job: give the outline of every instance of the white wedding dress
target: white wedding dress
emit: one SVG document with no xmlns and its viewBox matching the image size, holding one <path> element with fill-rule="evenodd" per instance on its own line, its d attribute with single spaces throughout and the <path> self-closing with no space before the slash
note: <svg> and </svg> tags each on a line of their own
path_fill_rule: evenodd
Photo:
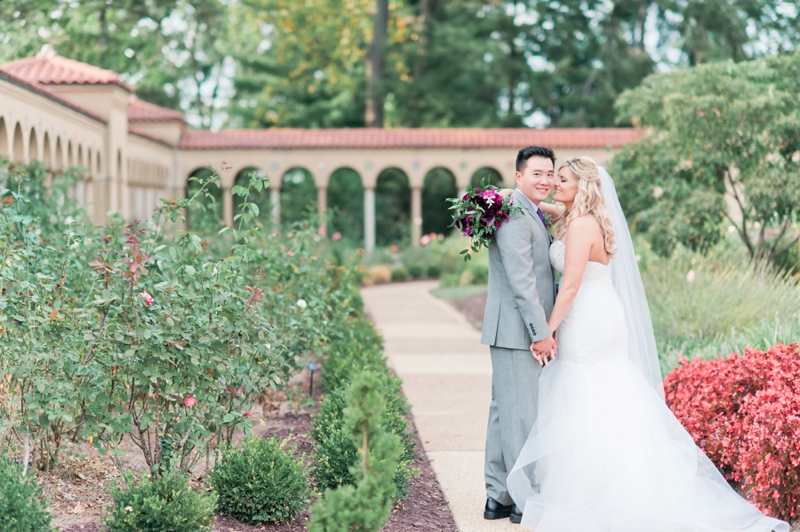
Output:
<svg viewBox="0 0 800 532">
<path fill-rule="evenodd" d="M 537 532 L 717 532 L 725 531 L 784 532 L 790 529 L 786 523 L 767 517 L 734 492 L 667 407 L 663 399 L 628 356 L 628 332 L 624 310 L 611 279 L 610 266 L 589 261 L 577 296 L 558 329 L 558 357 L 541 372 L 538 418 L 516 464 L 508 478 L 508 488 L 516 504 L 523 509 L 522 525 Z M 550 260 L 555 269 L 564 272 L 565 243 L 556 240 L 550 250 Z"/>
</svg>

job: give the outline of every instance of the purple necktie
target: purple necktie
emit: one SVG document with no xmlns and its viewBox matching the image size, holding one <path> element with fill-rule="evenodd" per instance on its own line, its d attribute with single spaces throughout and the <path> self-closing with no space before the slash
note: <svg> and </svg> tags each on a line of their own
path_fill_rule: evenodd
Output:
<svg viewBox="0 0 800 532">
<path fill-rule="evenodd" d="M 537 205 L 536 207 L 537 213 L 544 226 L 547 230 L 548 224 L 541 210 Z"/>
</svg>

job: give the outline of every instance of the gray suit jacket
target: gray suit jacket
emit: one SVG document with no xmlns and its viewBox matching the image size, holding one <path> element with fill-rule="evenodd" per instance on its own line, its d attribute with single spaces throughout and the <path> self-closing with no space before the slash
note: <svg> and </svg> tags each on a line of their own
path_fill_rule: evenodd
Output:
<svg viewBox="0 0 800 532">
<path fill-rule="evenodd" d="M 541 340 L 550 335 L 547 320 L 554 306 L 556 291 L 554 275 L 549 259 L 550 237 L 540 218 L 529 202 L 520 191 L 516 190 L 512 194 L 515 204 L 523 207 L 523 213 L 516 213 L 497 232 L 489 247 L 489 285 L 483 325 L 481 344 L 512 349 L 529 349 L 531 343 Z"/>
</svg>

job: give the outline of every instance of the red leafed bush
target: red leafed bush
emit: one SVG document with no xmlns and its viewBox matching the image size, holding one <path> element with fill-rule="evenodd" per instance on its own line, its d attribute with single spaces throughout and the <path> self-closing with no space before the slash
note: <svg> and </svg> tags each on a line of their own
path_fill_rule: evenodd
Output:
<svg viewBox="0 0 800 532">
<path fill-rule="evenodd" d="M 749 499 L 765 512 L 786 519 L 796 518 L 800 512 L 800 381 L 800 344 L 786 345 L 778 344 L 766 352 L 748 349 L 743 354 L 710 360 L 680 361 L 680 366 L 668 375 L 664 382 L 667 402 L 673 412 L 692 436 L 696 442 L 729 479 L 739 482 Z"/>
</svg>

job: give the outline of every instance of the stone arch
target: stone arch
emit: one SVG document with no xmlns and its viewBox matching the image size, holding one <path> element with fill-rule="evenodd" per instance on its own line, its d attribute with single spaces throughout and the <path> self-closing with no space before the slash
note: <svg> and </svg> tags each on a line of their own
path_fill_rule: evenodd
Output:
<svg viewBox="0 0 800 532">
<path fill-rule="evenodd" d="M 123 179 L 122 178 L 123 172 L 123 159 L 121 151 L 121 149 L 117 149 L 117 169 L 116 167 L 117 172 L 115 177 L 119 180 Z"/>
<path fill-rule="evenodd" d="M 58 171 L 63 169 L 64 165 L 64 156 L 63 145 L 61 137 L 57 135 L 55 149 L 55 153 L 54 170 Z"/>
<path fill-rule="evenodd" d="M 38 151 L 39 147 L 37 133 L 35 128 L 31 127 L 28 138 L 28 162 L 32 162 L 39 159 L 39 155 Z"/>
<path fill-rule="evenodd" d="M 0 158 L 10 158 L 9 147 L 9 142 L 6 124 L 4 117 L 0 116 Z"/>
<path fill-rule="evenodd" d="M 48 170 L 52 170 L 54 167 L 52 157 L 52 149 L 49 132 L 45 132 L 43 139 L 43 159 L 45 166 Z"/>
<path fill-rule="evenodd" d="M 327 207 L 332 210 L 328 234 L 330 235 L 338 233 L 344 238 L 355 245 L 361 246 L 364 239 L 364 188 L 362 176 L 352 167 L 341 167 L 334 170 L 328 178 L 327 195 Z"/>
<path fill-rule="evenodd" d="M 400 245 L 407 244 L 410 240 L 411 232 L 411 188 L 408 174 L 399 168 L 395 167 L 390 167 L 382 170 L 378 175 L 376 182 L 375 200 L 376 220 L 376 245 Z"/>
<path fill-rule="evenodd" d="M 270 220 L 272 209 L 272 204 L 270 198 L 270 190 L 268 186 L 259 191 L 254 187 L 250 189 L 250 196 L 248 201 L 257 205 L 259 210 L 257 221 L 264 224 Z M 263 179 L 267 177 L 266 171 L 260 168 L 253 166 L 248 166 L 239 170 L 235 175 L 233 184 L 248 187 L 250 184 L 250 178 L 252 174 Z M 242 196 L 234 195 L 232 199 L 234 216 L 240 213 L 243 200 Z M 238 225 L 235 220 L 234 225 Z"/>
<path fill-rule="evenodd" d="M 24 163 L 24 149 L 23 136 L 21 124 L 17 121 L 14 131 L 13 135 L 11 159 L 13 162 L 20 163 Z"/>
<path fill-rule="evenodd" d="M 435 167 L 428 171 L 424 177 L 421 202 L 422 206 L 422 234 L 436 233 L 445 235 L 450 232 L 451 214 L 449 210 L 450 205 L 447 200 L 456 196 L 458 191 L 455 174 L 445 167 Z"/>
<path fill-rule="evenodd" d="M 501 188 L 505 183 L 502 174 L 494 168 L 489 166 L 484 166 L 474 171 L 470 179 L 470 185 L 477 188 L 480 184 L 482 179 L 486 179 L 490 184 Z"/>
<path fill-rule="evenodd" d="M 82 144 L 78 144 L 76 159 L 76 164 L 81 167 L 85 168 L 84 153 L 83 147 Z"/>
<path fill-rule="evenodd" d="M 209 183 L 204 194 L 200 194 L 188 208 L 186 212 L 186 222 L 188 230 L 199 232 L 217 232 L 224 222 L 224 209 L 222 188 L 216 184 Z M 187 177 L 185 192 L 187 198 L 193 197 L 203 182 L 215 174 L 213 170 L 204 166 L 193 169 Z"/>
<path fill-rule="evenodd" d="M 64 147 L 60 136 L 56 138 L 56 150 L 55 161 L 53 161 L 53 170 L 57 171 L 64 168 Z"/>
<path fill-rule="evenodd" d="M 73 144 L 71 140 L 67 141 L 66 156 L 66 167 L 69 168 L 73 167 L 75 164 Z"/>
<path fill-rule="evenodd" d="M 318 202 L 316 181 L 312 172 L 305 167 L 295 166 L 285 171 L 281 178 L 280 209 L 281 221 L 290 224 L 306 220 L 314 216 L 317 212 Z"/>
</svg>

